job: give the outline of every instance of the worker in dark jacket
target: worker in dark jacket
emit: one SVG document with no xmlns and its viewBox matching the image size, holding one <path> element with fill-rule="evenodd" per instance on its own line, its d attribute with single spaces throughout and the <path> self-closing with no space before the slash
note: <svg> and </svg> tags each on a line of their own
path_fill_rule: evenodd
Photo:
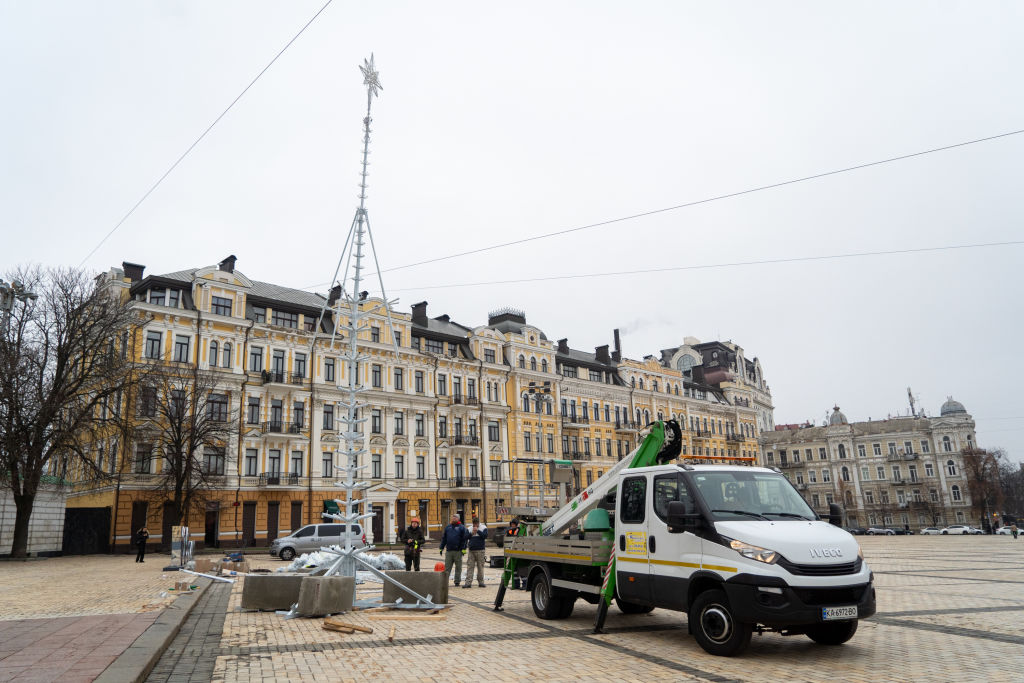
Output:
<svg viewBox="0 0 1024 683">
<path fill-rule="evenodd" d="M 454 565 L 455 571 L 454 585 L 459 587 L 462 570 L 462 557 L 465 552 L 469 533 L 456 513 L 451 516 L 451 523 L 443 530 L 440 543 L 441 554 L 444 555 L 446 577 L 450 577 Z"/>
<path fill-rule="evenodd" d="M 146 551 L 146 544 L 150 535 L 147 528 L 143 525 L 136 533 L 135 540 L 138 552 L 137 551 L 136 563 L 143 563 Z"/>
<path fill-rule="evenodd" d="M 467 564 L 464 586 L 469 589 L 472 585 L 474 565 L 477 571 L 477 582 L 480 587 L 485 587 L 484 578 L 484 566 L 485 544 L 487 536 L 487 530 L 481 527 L 479 521 L 474 520 L 467 544 L 468 553 Z"/>
<path fill-rule="evenodd" d="M 405 560 L 406 571 L 411 571 L 414 565 L 416 572 L 420 571 L 420 558 L 423 544 L 425 540 L 424 532 L 420 526 L 418 518 L 413 518 L 409 526 L 405 528 L 400 536 L 400 540 L 405 544 L 404 556 Z"/>
</svg>

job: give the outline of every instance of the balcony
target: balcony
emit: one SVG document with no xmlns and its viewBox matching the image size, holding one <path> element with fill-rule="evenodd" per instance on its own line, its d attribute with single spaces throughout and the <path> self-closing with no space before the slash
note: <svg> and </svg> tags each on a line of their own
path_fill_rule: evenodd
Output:
<svg viewBox="0 0 1024 683">
<path fill-rule="evenodd" d="M 448 480 L 450 488 L 462 488 L 466 487 L 473 488 L 477 488 L 481 487 L 481 481 L 479 477 L 455 477 Z"/>
<path fill-rule="evenodd" d="M 615 426 L 615 430 L 618 431 L 634 432 L 639 430 L 640 426 L 636 422 L 628 421 L 616 421 Z"/>
<path fill-rule="evenodd" d="M 298 422 L 270 421 L 261 423 L 261 431 L 263 435 L 291 435 L 302 436 L 306 428 L 305 421 Z"/>
<path fill-rule="evenodd" d="M 299 482 L 299 475 L 296 473 L 286 473 L 271 472 L 260 474 L 257 481 L 257 486 L 263 487 L 270 486 L 298 486 Z"/>
<path fill-rule="evenodd" d="M 478 398 L 474 396 L 468 396 L 456 395 L 451 398 L 451 404 L 471 407 L 480 405 L 480 402 Z"/>
<path fill-rule="evenodd" d="M 306 382 L 306 378 L 304 373 L 294 373 L 291 375 L 290 382 L 291 384 L 301 386 Z"/>
<path fill-rule="evenodd" d="M 287 375 L 284 371 L 270 370 L 265 370 L 259 373 L 263 384 L 286 384 Z"/>
<path fill-rule="evenodd" d="M 797 467 L 802 466 L 800 462 L 780 461 L 777 466 L 781 469 L 788 469 Z"/>
<path fill-rule="evenodd" d="M 727 434 L 725 438 L 727 442 L 742 443 L 746 438 L 738 434 L 733 433 L 731 434 Z"/>
<path fill-rule="evenodd" d="M 580 427 L 584 425 L 588 425 L 590 421 L 588 416 L 574 415 L 564 415 L 563 413 L 561 420 L 563 427 Z"/>
<path fill-rule="evenodd" d="M 455 446 L 480 447 L 480 442 L 479 437 L 472 435 L 466 435 L 456 434 L 452 440 L 452 445 Z"/>
</svg>

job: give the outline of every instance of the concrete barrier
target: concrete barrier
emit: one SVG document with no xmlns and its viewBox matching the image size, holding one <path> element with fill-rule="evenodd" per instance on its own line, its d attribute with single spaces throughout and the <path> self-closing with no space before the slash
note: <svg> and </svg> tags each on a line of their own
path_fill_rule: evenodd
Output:
<svg viewBox="0 0 1024 683">
<path fill-rule="evenodd" d="M 443 572 L 391 570 L 384 573 L 423 596 L 431 595 L 433 603 L 445 605 L 448 601 L 448 587 L 447 574 Z M 416 603 L 416 598 L 406 591 L 402 590 L 387 581 L 383 583 L 383 603 L 394 603 L 400 596 L 405 603 Z"/>
<path fill-rule="evenodd" d="M 276 574 L 249 574 L 244 578 L 241 608 L 246 609 L 271 610 L 287 610 L 298 601 L 301 586 L 304 576 L 297 574 Z"/>
<path fill-rule="evenodd" d="M 298 598 L 297 614 L 309 617 L 318 617 L 350 611 L 352 607 L 354 588 L 354 578 L 341 576 L 319 577 L 303 576 Z"/>
</svg>

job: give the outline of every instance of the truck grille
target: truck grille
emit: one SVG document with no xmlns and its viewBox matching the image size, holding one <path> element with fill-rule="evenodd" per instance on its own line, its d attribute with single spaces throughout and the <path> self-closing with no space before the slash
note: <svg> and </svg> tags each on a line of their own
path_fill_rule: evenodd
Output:
<svg viewBox="0 0 1024 683">
<path fill-rule="evenodd" d="M 854 574 L 860 572 L 862 565 L 862 559 L 858 557 L 855 561 L 846 563 L 823 565 L 795 564 L 781 556 L 777 563 L 793 575 L 808 576 L 836 576 Z"/>
<path fill-rule="evenodd" d="M 867 584 L 835 588 L 792 588 L 800 600 L 806 605 L 840 605 L 859 604 L 863 598 Z"/>
</svg>

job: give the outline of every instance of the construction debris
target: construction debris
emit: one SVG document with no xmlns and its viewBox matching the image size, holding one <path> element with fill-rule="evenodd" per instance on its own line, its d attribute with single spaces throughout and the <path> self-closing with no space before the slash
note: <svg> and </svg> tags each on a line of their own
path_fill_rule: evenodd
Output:
<svg viewBox="0 0 1024 683">
<path fill-rule="evenodd" d="M 391 625 L 388 635 L 388 641 L 393 643 L 395 635 L 396 631 L 396 627 L 395 625 Z"/>
</svg>

